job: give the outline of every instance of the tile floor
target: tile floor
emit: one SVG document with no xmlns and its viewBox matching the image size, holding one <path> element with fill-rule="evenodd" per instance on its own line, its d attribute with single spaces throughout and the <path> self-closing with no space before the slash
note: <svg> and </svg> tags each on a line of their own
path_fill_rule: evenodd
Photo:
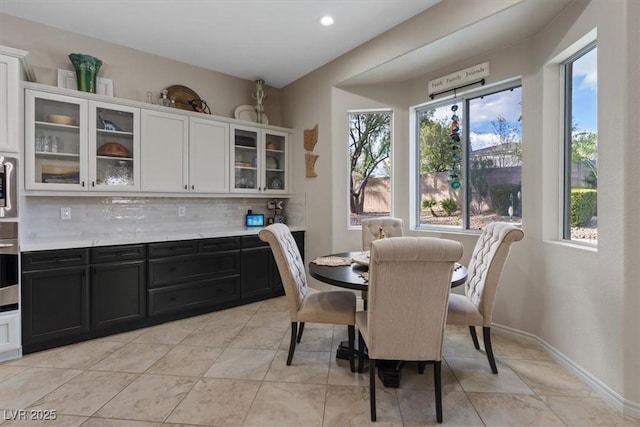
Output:
<svg viewBox="0 0 640 427">
<path fill-rule="evenodd" d="M 289 341 L 289 320 L 284 297 L 33 354 L 0 365 L 0 425 L 46 425 L 42 422 L 9 420 L 20 409 L 26 409 L 26 415 L 56 411 L 56 420 L 45 424 L 59 426 L 121 426 L 125 427 L 182 426 L 369 426 L 368 374 L 352 374 L 346 361 L 336 361 L 334 351 L 338 342 L 346 338 L 346 327 L 308 324 L 290 367 L 285 364 Z M 640 421 L 623 416 L 534 345 L 493 335 L 499 375 L 491 374 L 485 354 L 474 349 L 466 328 L 448 328 L 444 345 L 443 382 L 444 425 L 471 426 L 640 426 Z M 432 375 L 428 365 L 424 375 L 417 374 L 415 365 L 410 364 L 403 370 L 400 389 L 385 389 L 379 382 L 377 387 L 378 426 L 413 426 L 436 425 Z"/>
</svg>

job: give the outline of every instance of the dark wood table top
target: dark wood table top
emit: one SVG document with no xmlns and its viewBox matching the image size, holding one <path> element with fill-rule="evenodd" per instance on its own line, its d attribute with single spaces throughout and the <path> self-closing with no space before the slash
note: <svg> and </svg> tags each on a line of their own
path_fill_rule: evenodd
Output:
<svg viewBox="0 0 640 427">
<path fill-rule="evenodd" d="M 349 266 L 321 266 L 311 262 L 309 264 L 309 272 L 311 276 L 320 281 L 344 288 L 363 291 L 368 291 L 368 282 L 361 277 L 361 274 L 368 271 L 368 267 L 354 263 Z M 467 268 L 457 263 L 452 276 L 452 288 L 461 285 L 466 281 L 467 275 Z M 332 254 L 328 256 L 347 257 L 352 258 L 362 254 L 359 250 L 355 252 L 347 252 Z"/>
</svg>

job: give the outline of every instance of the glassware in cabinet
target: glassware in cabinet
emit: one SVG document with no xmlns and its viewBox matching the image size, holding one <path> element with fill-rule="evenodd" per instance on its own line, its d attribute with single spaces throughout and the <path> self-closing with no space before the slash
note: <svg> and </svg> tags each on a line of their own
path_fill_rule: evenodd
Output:
<svg viewBox="0 0 640 427">
<path fill-rule="evenodd" d="M 264 190 L 270 192 L 287 192 L 287 186 L 288 150 L 288 134 L 275 131 L 263 130 L 264 150 L 265 161 L 264 162 Z"/>
<path fill-rule="evenodd" d="M 82 189 L 86 180 L 86 163 L 83 159 L 86 142 L 86 100 L 59 95 L 27 90 L 25 94 L 25 160 L 26 164 L 25 183 L 27 189 Z"/>
<path fill-rule="evenodd" d="M 90 148 L 90 154 L 91 188 L 107 191 L 139 189 L 140 174 L 139 167 L 139 109 L 93 101 L 89 105 L 90 115 L 89 120 L 91 127 L 89 142 Z"/>
<path fill-rule="evenodd" d="M 258 170 L 259 164 L 258 135 L 258 131 L 235 128 L 233 132 L 234 149 L 233 180 L 233 188 L 243 190 L 254 190 L 258 189 Z"/>
</svg>

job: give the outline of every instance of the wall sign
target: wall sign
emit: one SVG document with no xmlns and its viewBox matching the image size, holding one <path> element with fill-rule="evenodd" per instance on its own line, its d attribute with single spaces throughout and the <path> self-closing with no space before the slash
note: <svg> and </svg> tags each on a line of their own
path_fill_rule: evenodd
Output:
<svg viewBox="0 0 640 427">
<path fill-rule="evenodd" d="M 428 82 L 428 94 L 430 95 L 437 92 L 442 92 L 454 87 L 464 86 L 469 83 L 477 81 L 489 76 L 489 61 L 481 64 L 456 72 Z"/>
</svg>

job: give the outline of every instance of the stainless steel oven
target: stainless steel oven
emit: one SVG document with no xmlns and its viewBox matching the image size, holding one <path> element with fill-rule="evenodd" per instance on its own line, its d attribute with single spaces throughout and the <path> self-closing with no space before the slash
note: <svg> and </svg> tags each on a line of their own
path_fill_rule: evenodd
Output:
<svg viewBox="0 0 640 427">
<path fill-rule="evenodd" d="M 18 310 L 19 297 L 18 274 L 19 276 L 18 261 L 18 222 L 0 222 L 0 312 Z"/>
<path fill-rule="evenodd" d="M 2 156 L 0 154 L 0 218 L 13 218 L 17 217 L 17 160 L 16 158 Z"/>
</svg>

